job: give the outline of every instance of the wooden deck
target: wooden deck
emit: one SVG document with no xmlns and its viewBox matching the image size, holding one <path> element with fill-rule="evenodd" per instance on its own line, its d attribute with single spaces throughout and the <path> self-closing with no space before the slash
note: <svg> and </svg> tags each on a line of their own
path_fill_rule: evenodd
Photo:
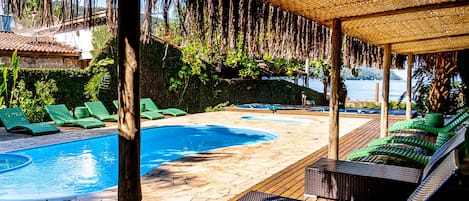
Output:
<svg viewBox="0 0 469 201">
<path fill-rule="evenodd" d="M 247 193 L 253 190 L 281 196 L 301 200 L 317 200 L 313 198 L 304 198 L 304 174 L 305 167 L 311 164 L 322 157 L 327 157 L 327 146 L 322 147 L 322 148 L 306 157 L 291 165 L 279 172 L 264 180 L 232 198 L 231 201 L 235 201 Z M 340 138 L 339 147 L 339 155 L 340 159 L 344 159 L 347 154 L 356 149 L 365 146 L 373 138 L 379 137 L 380 129 L 380 119 L 373 119 L 368 123 L 354 130 Z M 397 120 L 390 120 L 390 125 L 394 123 Z"/>
</svg>

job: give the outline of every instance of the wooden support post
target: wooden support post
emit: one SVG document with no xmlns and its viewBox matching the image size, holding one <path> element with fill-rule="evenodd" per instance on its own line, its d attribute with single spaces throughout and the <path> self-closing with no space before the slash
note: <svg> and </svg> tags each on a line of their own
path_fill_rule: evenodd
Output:
<svg viewBox="0 0 469 201">
<path fill-rule="evenodd" d="M 338 19 L 334 19 L 332 23 L 332 58 L 331 81 L 330 101 L 329 105 L 330 109 L 329 118 L 329 136 L 328 157 L 332 159 L 338 159 L 339 147 L 339 94 L 340 72 L 341 59 L 342 41 L 342 36 L 341 21 Z"/>
<path fill-rule="evenodd" d="M 142 198 L 140 175 L 140 142 L 141 138 L 140 133 L 140 64 L 140 24 L 135 22 L 140 22 L 140 1 L 124 0 L 118 1 L 118 13 L 119 17 L 118 24 L 118 97 L 119 105 L 118 110 L 119 120 L 118 118 L 119 162 L 118 191 L 118 201 L 140 201 Z"/>
<path fill-rule="evenodd" d="M 411 53 L 410 52 L 407 56 L 408 61 L 407 64 L 407 84 L 406 103 L 406 119 L 411 119 L 412 117 L 411 110 L 412 112 L 412 97 L 411 99 L 412 91 L 412 78 L 413 60 L 413 54 Z"/>
<path fill-rule="evenodd" d="M 391 53 L 391 44 L 386 44 L 384 47 L 384 56 L 383 69 L 382 92 L 381 113 L 381 125 L 380 136 L 383 137 L 388 135 L 388 112 L 389 104 L 389 87 L 390 75 Z"/>
</svg>

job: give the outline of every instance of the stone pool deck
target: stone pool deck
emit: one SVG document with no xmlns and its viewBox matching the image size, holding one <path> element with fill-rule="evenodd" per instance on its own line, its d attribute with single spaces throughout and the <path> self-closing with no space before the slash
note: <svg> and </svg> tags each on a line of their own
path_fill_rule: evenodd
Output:
<svg viewBox="0 0 469 201">
<path fill-rule="evenodd" d="M 248 127 L 267 131 L 277 134 L 279 138 L 274 141 L 258 144 L 217 149 L 205 153 L 195 154 L 182 159 L 166 163 L 143 176 L 142 183 L 143 200 L 150 201 L 206 201 L 213 200 L 219 201 L 228 200 L 248 188 L 301 159 L 324 146 L 328 144 L 328 116 L 294 114 L 224 111 L 218 112 L 191 114 L 186 116 L 166 118 L 161 120 L 147 121 L 142 120 L 142 128 L 169 125 L 191 125 L 195 124 L 218 125 L 241 127 Z M 88 130 L 76 128 L 62 127 L 63 133 L 32 137 L 27 135 L 6 133 L 4 130 L 0 130 L 0 152 L 23 148 L 69 141 L 108 134 L 118 132 L 115 123 L 110 123 L 108 127 Z M 61 200 L 99 201 L 117 200 L 117 188 L 115 187 L 104 191 Z M 354 118 L 340 117 L 340 132 L 341 136 L 370 121 L 372 118 Z M 240 118 L 245 115 L 271 117 L 292 118 L 311 121 L 309 123 L 289 123 L 266 120 L 245 120 Z"/>
</svg>

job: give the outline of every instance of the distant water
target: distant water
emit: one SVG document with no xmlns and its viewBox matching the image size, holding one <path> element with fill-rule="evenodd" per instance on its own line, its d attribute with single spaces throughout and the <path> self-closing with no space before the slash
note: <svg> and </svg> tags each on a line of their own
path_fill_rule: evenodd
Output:
<svg viewBox="0 0 469 201">
<path fill-rule="evenodd" d="M 374 101 L 375 97 L 376 83 L 380 84 L 378 89 L 379 93 L 378 97 L 380 102 L 381 98 L 382 82 L 381 80 L 346 80 L 345 84 L 347 88 L 347 95 L 349 99 L 353 100 L 357 100 Z M 400 98 L 406 90 L 406 80 L 391 80 L 390 83 L 389 96 L 389 100 L 399 100 Z M 321 93 L 323 92 L 323 85 L 321 80 L 311 79 L 310 78 L 309 85 L 310 88 Z M 304 80 L 300 79 L 298 84 L 302 86 L 304 85 Z M 275 78 L 278 79 L 284 79 L 288 81 L 293 82 L 293 80 L 286 78 Z"/>
</svg>

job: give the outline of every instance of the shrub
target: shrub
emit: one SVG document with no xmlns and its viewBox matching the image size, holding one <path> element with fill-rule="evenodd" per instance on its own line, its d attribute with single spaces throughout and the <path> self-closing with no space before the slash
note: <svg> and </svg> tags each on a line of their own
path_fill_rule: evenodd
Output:
<svg viewBox="0 0 469 201">
<path fill-rule="evenodd" d="M 224 111 L 224 107 L 228 106 L 229 104 L 229 102 L 224 102 L 226 103 L 221 103 L 217 105 L 212 107 L 210 106 L 205 109 L 205 112 L 209 112 Z"/>
<path fill-rule="evenodd" d="M 35 84 L 35 94 L 31 91 L 26 89 L 26 84 L 22 79 L 18 84 L 17 88 L 13 89 L 12 94 L 14 98 L 11 104 L 14 107 L 20 107 L 31 122 L 38 122 L 42 121 L 47 114 L 44 108 L 45 105 L 55 104 L 55 99 L 53 96 L 54 93 L 58 91 L 55 80 L 41 81 L 37 81 Z"/>
</svg>

